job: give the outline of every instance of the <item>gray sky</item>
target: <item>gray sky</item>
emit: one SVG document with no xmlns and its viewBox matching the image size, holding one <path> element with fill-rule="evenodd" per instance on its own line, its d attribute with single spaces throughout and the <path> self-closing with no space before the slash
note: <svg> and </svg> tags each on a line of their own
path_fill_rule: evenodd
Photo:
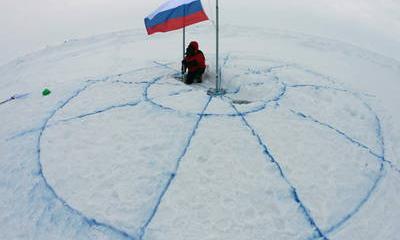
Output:
<svg viewBox="0 0 400 240">
<path fill-rule="evenodd" d="M 392 0 L 302 0 L 250 0 L 242 1 L 220 0 L 222 23 L 235 24 L 300 31 L 306 33 L 319 35 L 346 41 L 400 59 L 400 1 Z M 126 0 L 0 0 L 0 65 L 10 61 L 17 57 L 45 47 L 62 43 L 65 39 L 82 38 L 97 34 L 134 28 L 143 28 L 144 35 L 143 18 L 157 8 L 165 0 L 148 0 L 144 1 Z M 210 17 L 215 16 L 208 8 L 214 4 L 214 0 L 203 0 L 204 7 L 208 10 Z M 385 42 L 377 46 L 376 41 Z"/>
</svg>

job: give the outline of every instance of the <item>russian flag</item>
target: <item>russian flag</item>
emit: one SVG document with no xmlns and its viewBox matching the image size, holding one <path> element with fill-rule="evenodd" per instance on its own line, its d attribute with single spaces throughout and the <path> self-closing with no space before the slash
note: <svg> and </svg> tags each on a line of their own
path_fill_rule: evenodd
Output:
<svg viewBox="0 0 400 240">
<path fill-rule="evenodd" d="M 145 18 L 145 24 L 147 31 L 149 35 L 159 32 L 166 32 L 176 30 L 194 24 L 204 21 L 209 20 L 205 13 L 200 0 L 170 0 L 164 4 L 157 9 L 154 13 Z"/>
</svg>

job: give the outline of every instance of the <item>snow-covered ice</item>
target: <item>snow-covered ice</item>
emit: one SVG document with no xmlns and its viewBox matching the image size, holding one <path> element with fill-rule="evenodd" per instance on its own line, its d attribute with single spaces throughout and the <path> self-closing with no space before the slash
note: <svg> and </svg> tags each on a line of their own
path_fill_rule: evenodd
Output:
<svg viewBox="0 0 400 240">
<path fill-rule="evenodd" d="M 0 239 L 180 239 L 184 240 L 215 239 L 400 239 L 397 230 L 400 225 L 400 151 L 399 115 L 393 89 L 399 89 L 400 63 L 393 59 L 338 41 L 295 32 L 224 26 L 221 38 L 223 58 L 222 75 L 227 94 L 222 97 L 210 97 L 205 92 L 214 85 L 213 28 L 205 23 L 190 29 L 189 38 L 199 40 L 207 56 L 209 67 L 204 84 L 187 86 L 173 77 L 179 72 L 180 32 L 146 38 L 140 30 L 118 32 L 70 42 L 32 54 L 0 67 L 0 101 L 6 100 L 16 94 L 28 94 L 0 105 L 2 120 L 0 152 Z M 53 90 L 50 96 L 42 97 L 40 93 L 45 86 Z"/>
</svg>

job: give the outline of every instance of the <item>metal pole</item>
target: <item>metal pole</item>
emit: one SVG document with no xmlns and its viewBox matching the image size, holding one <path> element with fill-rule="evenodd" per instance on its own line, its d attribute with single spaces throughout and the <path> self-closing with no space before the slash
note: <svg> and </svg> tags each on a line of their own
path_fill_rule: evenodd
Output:
<svg viewBox="0 0 400 240">
<path fill-rule="evenodd" d="M 222 87 L 222 78 L 220 73 L 219 56 L 219 0 L 216 0 L 216 88 L 214 89 L 209 89 L 207 93 L 208 95 L 213 96 L 221 96 L 225 94 L 226 92 Z"/>
<path fill-rule="evenodd" d="M 186 45 L 186 29 L 184 26 L 183 31 L 183 59 L 185 59 Z M 183 65 L 181 71 L 182 73 L 182 77 L 184 74 L 186 69 L 185 69 Z"/>
<path fill-rule="evenodd" d="M 219 71 L 219 2 L 220 1 L 216 0 L 216 92 L 219 93 L 221 88 L 221 85 L 220 80 L 221 82 Z"/>
</svg>

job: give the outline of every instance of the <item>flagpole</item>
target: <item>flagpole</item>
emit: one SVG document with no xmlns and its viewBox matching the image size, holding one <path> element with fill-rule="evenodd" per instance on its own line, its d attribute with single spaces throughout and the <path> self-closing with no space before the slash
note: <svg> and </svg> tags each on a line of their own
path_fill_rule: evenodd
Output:
<svg viewBox="0 0 400 240">
<path fill-rule="evenodd" d="M 185 58 L 186 53 L 185 55 L 186 50 L 185 52 L 186 44 L 186 29 L 184 26 L 183 31 L 183 59 L 185 59 Z M 181 71 L 182 72 L 182 76 L 184 76 L 184 75 L 186 68 L 185 70 L 183 65 Z"/>
<path fill-rule="evenodd" d="M 225 94 L 226 92 L 227 91 L 222 88 L 222 83 L 221 85 L 222 80 L 219 61 L 219 15 L 219 0 L 216 0 L 216 85 L 215 89 L 209 89 L 207 93 L 208 95 L 213 96 L 221 96 Z"/>
<path fill-rule="evenodd" d="M 220 80 L 219 63 L 219 2 L 220 1 L 216 0 L 216 91 L 217 93 L 220 92 L 221 85 Z"/>
<path fill-rule="evenodd" d="M 185 17 L 183 19 L 183 27 L 184 25 L 183 30 L 183 51 L 182 56 L 183 54 L 183 59 L 185 59 L 186 53 L 186 21 Z M 184 80 L 184 75 L 186 71 L 186 66 L 183 66 L 182 64 L 182 70 L 181 68 L 182 76 L 182 80 Z M 186 15 L 186 13 L 184 9 L 184 16 L 187 16 Z"/>
</svg>

